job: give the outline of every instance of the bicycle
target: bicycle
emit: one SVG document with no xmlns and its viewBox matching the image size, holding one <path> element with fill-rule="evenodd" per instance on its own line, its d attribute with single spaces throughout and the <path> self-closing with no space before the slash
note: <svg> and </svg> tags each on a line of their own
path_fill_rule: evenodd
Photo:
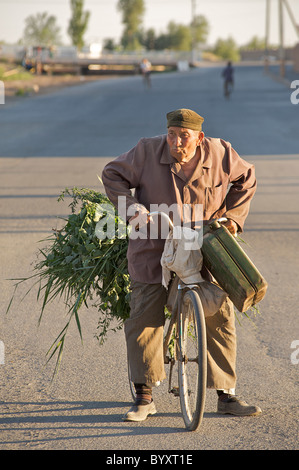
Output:
<svg viewBox="0 0 299 470">
<path fill-rule="evenodd" d="M 152 88 L 151 87 L 151 73 L 147 71 L 143 73 L 143 79 L 144 87 L 148 89 Z"/>
<path fill-rule="evenodd" d="M 198 284 L 184 284 L 176 274 L 172 279 L 168 292 L 166 308 L 167 315 L 164 331 L 163 349 L 164 363 L 170 365 L 168 384 L 168 392 L 179 397 L 184 422 L 187 430 L 194 431 L 200 426 L 203 417 L 206 395 L 207 371 L 207 356 L 206 331 L 204 311 L 200 296 L 200 288 Z M 177 363 L 178 369 L 178 386 L 172 386 L 173 370 Z M 130 389 L 134 401 L 136 397 L 134 385 L 130 378 L 130 371 L 128 367 Z M 171 219 L 164 213 L 159 214 L 166 217 L 170 225 L 173 226 Z M 156 214 L 158 212 L 150 212 L 149 216 Z"/>
<path fill-rule="evenodd" d="M 228 99 L 229 99 L 231 94 L 232 94 L 233 90 L 233 82 L 228 80 L 225 80 L 224 85 L 224 96 Z"/>
</svg>

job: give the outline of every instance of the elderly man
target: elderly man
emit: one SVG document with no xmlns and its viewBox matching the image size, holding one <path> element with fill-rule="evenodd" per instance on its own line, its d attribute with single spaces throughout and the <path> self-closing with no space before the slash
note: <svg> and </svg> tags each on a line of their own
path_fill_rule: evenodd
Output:
<svg viewBox="0 0 299 470">
<path fill-rule="evenodd" d="M 220 139 L 205 137 L 202 128 L 203 118 L 193 110 L 181 109 L 167 113 L 167 122 L 168 134 L 150 138 L 142 138 L 136 146 L 109 163 L 104 169 L 102 178 L 107 195 L 116 207 L 120 196 L 126 201 L 127 219 L 132 225 L 137 224 L 144 233 L 130 239 L 127 256 L 132 289 L 130 309 L 130 317 L 125 323 L 125 332 L 129 365 L 136 390 L 137 400 L 124 419 L 131 421 L 140 421 L 157 412 L 152 397 L 152 389 L 155 383 L 162 381 L 165 377 L 162 345 L 163 341 L 164 309 L 167 293 L 162 284 L 162 269 L 160 261 L 165 241 L 162 237 L 153 237 L 146 235 L 152 220 L 146 216 L 149 211 L 160 205 L 182 208 L 188 205 L 193 209 L 200 205 L 204 223 L 212 219 L 224 216 L 228 219 L 227 228 L 233 233 L 242 230 L 256 186 L 254 166 L 242 160 L 228 142 Z M 206 318 L 208 354 L 208 370 L 207 387 L 217 389 L 218 399 L 218 412 L 242 416 L 257 414 L 261 412 L 259 407 L 249 405 L 235 396 L 236 374 L 236 348 L 235 315 L 231 301 L 227 298 L 221 308 L 215 315 Z M 191 215 L 192 226 L 197 227 L 195 209 Z"/>
</svg>

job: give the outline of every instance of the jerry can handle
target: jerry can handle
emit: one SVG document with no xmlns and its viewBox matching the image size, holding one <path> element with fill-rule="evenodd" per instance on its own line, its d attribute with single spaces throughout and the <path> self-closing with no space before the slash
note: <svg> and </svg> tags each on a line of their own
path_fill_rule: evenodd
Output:
<svg viewBox="0 0 299 470">
<path fill-rule="evenodd" d="M 226 217 L 222 217 L 217 219 L 210 225 L 210 228 L 214 229 L 219 228 L 219 223 L 222 224 L 220 223 L 225 222 L 228 220 Z M 237 237 L 237 233 L 231 235 L 235 238 Z"/>
<path fill-rule="evenodd" d="M 214 220 L 210 223 L 209 224 L 210 229 L 215 230 L 219 228 L 220 228 L 220 225 L 222 222 L 226 222 L 228 219 L 224 217 L 219 218 Z"/>
</svg>

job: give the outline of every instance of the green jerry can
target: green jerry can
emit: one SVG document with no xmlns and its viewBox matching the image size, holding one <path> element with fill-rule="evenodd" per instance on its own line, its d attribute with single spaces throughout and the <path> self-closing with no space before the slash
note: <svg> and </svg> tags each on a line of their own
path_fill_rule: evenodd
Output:
<svg viewBox="0 0 299 470">
<path fill-rule="evenodd" d="M 245 312 L 264 298 L 267 288 L 267 283 L 255 266 L 241 247 L 233 235 L 220 222 L 216 220 L 204 226 L 202 251 L 204 264 L 222 289 L 226 292 L 236 308 L 241 312 Z"/>
</svg>

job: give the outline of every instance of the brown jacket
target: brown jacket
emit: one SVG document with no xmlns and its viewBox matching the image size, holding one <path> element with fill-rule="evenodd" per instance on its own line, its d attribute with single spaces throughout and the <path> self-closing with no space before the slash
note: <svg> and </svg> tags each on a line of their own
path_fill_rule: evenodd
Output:
<svg viewBox="0 0 299 470">
<path fill-rule="evenodd" d="M 239 156 L 229 143 L 220 139 L 205 137 L 201 145 L 201 159 L 191 178 L 187 180 L 179 164 L 170 154 L 165 134 L 157 137 L 141 139 L 135 147 L 107 164 L 103 171 L 102 178 L 107 195 L 113 204 L 117 207 L 118 201 L 118 196 L 125 196 L 127 208 L 136 202 L 145 206 L 147 210 L 157 210 L 155 206 L 163 203 L 169 206 L 176 204 L 181 207 L 185 203 L 193 206 L 200 203 L 203 208 L 203 220 L 207 221 L 222 216 L 229 218 L 236 222 L 241 232 L 249 210 L 250 202 L 256 190 L 256 183 L 254 167 Z M 163 250 L 165 239 L 137 238 L 129 241 L 128 256 L 128 267 L 131 278 L 137 281 L 147 283 L 160 283 L 162 273 L 160 261 Z M 193 225 L 197 223 L 192 215 Z M 135 187 L 135 195 L 130 191 Z M 131 212 L 127 219 L 134 214 Z"/>
</svg>

